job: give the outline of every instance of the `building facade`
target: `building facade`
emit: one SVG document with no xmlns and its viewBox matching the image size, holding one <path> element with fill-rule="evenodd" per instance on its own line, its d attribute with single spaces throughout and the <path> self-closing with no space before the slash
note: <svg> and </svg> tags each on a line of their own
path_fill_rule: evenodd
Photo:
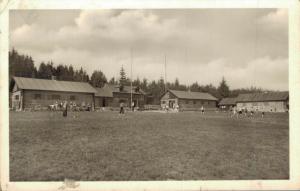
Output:
<svg viewBox="0 0 300 191">
<path fill-rule="evenodd" d="M 241 94 L 237 97 L 236 101 L 236 105 L 237 109 L 246 109 L 249 111 L 253 110 L 254 111 L 275 112 L 287 112 L 289 109 L 289 93 L 287 92 L 269 92 L 267 93 L 259 93 L 245 94 Z"/>
<path fill-rule="evenodd" d="M 216 98 L 208 93 L 198 92 L 183 91 L 173 90 L 168 90 L 162 95 L 161 100 L 161 107 L 164 108 L 168 107 L 169 108 L 173 108 L 179 105 L 179 109 L 184 110 L 197 110 L 201 109 L 202 105 L 205 109 L 215 109 L 217 105 L 217 98 Z"/>
<path fill-rule="evenodd" d="M 218 104 L 219 108 L 223 110 L 228 110 L 236 106 L 236 98 L 223 98 Z"/>
<path fill-rule="evenodd" d="M 18 77 L 14 77 L 10 83 L 11 95 L 11 107 L 16 110 L 33 109 L 47 109 L 51 105 L 58 103 L 58 104 L 65 101 L 71 102 L 79 106 L 89 106 L 93 108 L 94 104 L 94 96 L 96 91 L 90 84 L 82 82 L 75 82 L 63 81 L 40 79 L 28 78 Z"/>
<path fill-rule="evenodd" d="M 143 108 L 145 104 L 146 98 L 146 94 L 140 89 L 138 87 L 132 86 L 132 91 L 130 86 L 123 86 L 122 88 L 118 85 L 105 84 L 104 87 L 100 88 L 96 88 L 97 92 L 95 95 L 95 104 L 96 108 L 101 107 L 119 107 L 120 103 L 123 102 L 125 107 L 130 107 L 131 98 L 134 103 L 135 108 L 136 107 Z"/>
</svg>

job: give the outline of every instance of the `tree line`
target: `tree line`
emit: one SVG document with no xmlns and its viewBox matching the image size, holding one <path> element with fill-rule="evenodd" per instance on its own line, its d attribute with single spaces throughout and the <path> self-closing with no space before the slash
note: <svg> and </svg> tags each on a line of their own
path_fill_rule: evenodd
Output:
<svg viewBox="0 0 300 191">
<path fill-rule="evenodd" d="M 13 48 L 9 53 L 9 80 L 14 76 L 35 78 L 42 79 L 51 79 L 54 75 L 57 80 L 73 81 L 82 82 L 86 82 L 90 83 L 93 87 L 103 87 L 105 83 L 120 85 L 120 87 L 131 84 L 131 80 L 126 76 L 126 72 L 122 66 L 120 70 L 120 75 L 119 79 L 112 78 L 108 81 L 105 75 L 101 70 L 94 70 L 90 77 L 85 70 L 81 67 L 80 69 L 76 69 L 71 65 L 67 66 L 62 64 L 55 66 L 52 61 L 46 62 L 48 63 L 41 62 L 38 67 L 35 66 L 34 61 L 31 56 L 25 55 L 19 53 Z M 153 98 L 154 102 L 158 102 L 161 96 L 167 89 L 188 91 L 199 92 L 206 92 L 220 99 L 227 97 L 235 97 L 241 93 L 248 93 L 261 92 L 266 90 L 256 87 L 237 89 L 230 89 L 224 77 L 223 77 L 221 81 L 217 87 L 211 84 L 203 85 L 197 83 L 199 82 L 195 82 L 190 85 L 181 84 L 177 77 L 174 82 L 165 82 L 162 77 L 157 80 L 148 81 L 148 79 L 144 78 L 142 80 L 138 78 L 132 80 L 132 84 L 138 87 L 147 93 L 149 97 Z"/>
</svg>

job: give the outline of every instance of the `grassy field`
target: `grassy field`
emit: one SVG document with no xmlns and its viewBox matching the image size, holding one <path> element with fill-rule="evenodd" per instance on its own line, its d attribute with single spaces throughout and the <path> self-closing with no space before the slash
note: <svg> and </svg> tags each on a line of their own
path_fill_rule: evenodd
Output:
<svg viewBox="0 0 300 191">
<path fill-rule="evenodd" d="M 230 118 L 224 113 L 207 113 L 202 116 L 199 112 L 171 113 L 137 112 L 133 113 L 128 112 L 123 117 L 114 112 L 92 112 L 70 113 L 67 118 L 63 118 L 61 113 L 49 112 L 10 112 L 10 181 L 60 181 L 66 178 L 83 181 L 132 180 L 193 180 L 266 179 L 289 179 L 289 139 L 288 114 L 267 114 L 263 119 L 258 116 L 254 118 Z"/>
</svg>

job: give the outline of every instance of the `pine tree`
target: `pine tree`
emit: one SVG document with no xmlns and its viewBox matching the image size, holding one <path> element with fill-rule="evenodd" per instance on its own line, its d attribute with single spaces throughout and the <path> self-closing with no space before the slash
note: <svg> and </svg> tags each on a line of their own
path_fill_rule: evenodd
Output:
<svg viewBox="0 0 300 191">
<path fill-rule="evenodd" d="M 120 72 L 120 78 L 119 82 L 120 86 L 125 86 L 127 81 L 126 74 L 124 69 L 122 65 Z"/>
<path fill-rule="evenodd" d="M 228 97 L 230 93 L 229 88 L 229 87 L 226 82 L 224 77 L 223 77 L 221 82 L 220 83 L 220 84 L 217 90 L 218 90 L 219 95 L 223 98 Z"/>
</svg>

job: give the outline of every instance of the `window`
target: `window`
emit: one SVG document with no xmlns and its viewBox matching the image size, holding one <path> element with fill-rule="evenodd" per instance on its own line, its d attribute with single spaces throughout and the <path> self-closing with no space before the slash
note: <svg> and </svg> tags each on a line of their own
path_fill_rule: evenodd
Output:
<svg viewBox="0 0 300 191">
<path fill-rule="evenodd" d="M 41 99 L 41 94 L 34 94 L 34 99 Z"/>
<path fill-rule="evenodd" d="M 53 96 L 52 94 L 52 99 L 55 100 L 59 100 L 61 98 L 60 95 L 54 94 Z"/>
<path fill-rule="evenodd" d="M 70 96 L 70 100 L 76 100 L 76 96 L 72 95 Z"/>
<path fill-rule="evenodd" d="M 193 104 L 196 104 L 197 103 L 195 99 L 193 102 Z"/>
<path fill-rule="evenodd" d="M 166 102 L 167 101 L 162 101 L 162 104 L 165 104 Z"/>
<path fill-rule="evenodd" d="M 15 100 L 19 100 L 19 95 L 15 95 Z"/>
<path fill-rule="evenodd" d="M 184 102 L 187 104 L 190 102 L 187 100 Z"/>
</svg>

